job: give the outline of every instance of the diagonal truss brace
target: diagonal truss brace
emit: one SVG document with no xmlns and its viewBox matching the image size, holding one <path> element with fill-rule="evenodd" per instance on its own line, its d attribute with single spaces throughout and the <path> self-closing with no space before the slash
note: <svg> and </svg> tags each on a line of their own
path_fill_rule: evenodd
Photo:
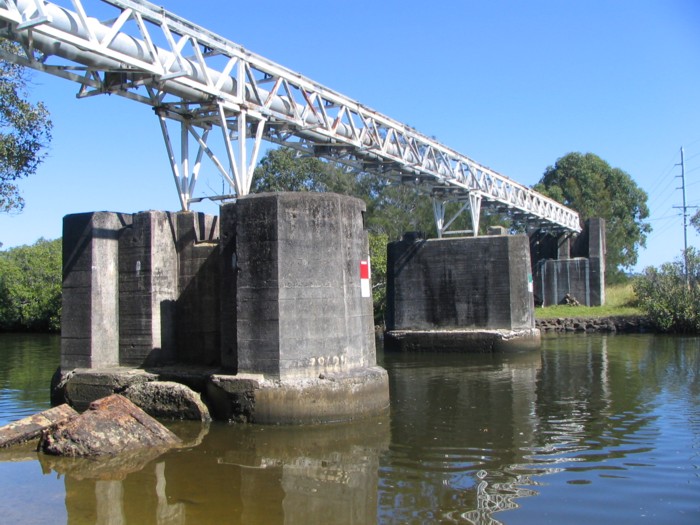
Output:
<svg viewBox="0 0 700 525">
<path fill-rule="evenodd" d="M 446 206 L 450 201 L 441 200 L 435 197 L 432 198 L 433 208 L 438 238 L 442 238 L 445 235 L 458 235 L 471 233 L 473 236 L 477 236 L 479 231 L 482 196 L 477 192 L 470 192 L 468 195 L 468 200 L 464 202 L 460 202 L 461 206 L 455 214 L 445 223 Z M 468 207 L 471 217 L 472 230 L 448 230 L 454 222 Z"/>
<path fill-rule="evenodd" d="M 245 110 L 234 117 L 227 117 L 225 109 L 221 104 L 216 104 L 216 113 L 226 156 L 224 162 L 214 153 L 209 144 L 211 127 L 202 122 L 198 122 L 193 114 L 182 117 L 182 104 L 178 111 L 177 116 L 173 116 L 174 106 L 154 106 L 160 126 L 173 176 L 183 210 L 188 210 L 191 202 L 202 200 L 193 197 L 203 158 L 205 154 L 212 162 L 226 183 L 232 188 L 233 194 L 225 194 L 212 199 L 221 200 L 247 194 L 251 186 L 265 127 L 265 120 L 249 116 Z M 169 122 L 178 121 L 180 129 L 179 138 L 179 159 L 175 153 L 177 148 L 169 129 Z M 196 155 L 191 146 L 191 138 L 196 145 Z M 252 140 L 252 148 L 248 145 Z"/>
</svg>

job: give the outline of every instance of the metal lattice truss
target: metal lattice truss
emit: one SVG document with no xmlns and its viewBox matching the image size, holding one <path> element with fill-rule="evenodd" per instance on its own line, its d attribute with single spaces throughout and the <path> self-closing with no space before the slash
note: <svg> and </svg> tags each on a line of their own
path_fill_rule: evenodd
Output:
<svg viewBox="0 0 700 525">
<path fill-rule="evenodd" d="M 205 154 L 232 189 L 234 197 L 248 194 L 262 139 L 339 163 L 356 171 L 374 173 L 404 184 L 411 184 L 432 197 L 439 234 L 445 233 L 455 218 L 445 220 L 446 204 L 461 202 L 460 213 L 469 207 L 476 235 L 481 207 L 509 214 L 517 222 L 554 231 L 580 232 L 579 215 L 562 205 L 479 164 L 406 126 L 158 7 L 142 0 L 71 0 L 48 2 L 41 0 L 0 0 L 0 35 L 21 44 L 19 53 L 2 52 L 1 58 L 80 83 L 79 98 L 100 94 L 115 94 L 150 105 L 159 119 L 182 209 L 189 209 Z M 179 132 L 171 133 L 172 124 L 179 125 Z"/>
</svg>

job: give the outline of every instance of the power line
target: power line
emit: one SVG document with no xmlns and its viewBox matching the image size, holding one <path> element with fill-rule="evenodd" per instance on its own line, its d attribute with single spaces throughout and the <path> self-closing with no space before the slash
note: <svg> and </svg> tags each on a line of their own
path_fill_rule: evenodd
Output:
<svg viewBox="0 0 700 525">
<path fill-rule="evenodd" d="M 675 158 L 675 153 L 671 159 L 669 167 L 665 170 L 661 176 L 657 178 L 656 183 L 649 191 L 650 194 L 656 194 L 658 187 L 665 181 L 670 183 L 674 178 L 667 180 L 667 176 L 672 172 L 676 165 L 673 161 Z"/>
<path fill-rule="evenodd" d="M 663 200 L 659 200 L 663 194 L 659 194 L 659 195 L 654 203 L 649 203 L 649 207 L 652 208 L 661 208 L 665 205 L 667 201 L 673 197 L 673 193 L 675 190 L 674 188 L 672 191 L 668 193 L 664 196 Z M 673 180 L 672 178 L 671 181 Z"/>
<path fill-rule="evenodd" d="M 677 218 L 678 216 L 674 217 L 671 217 L 664 220 L 668 221 L 660 227 L 653 230 L 649 236 L 647 240 L 652 240 L 658 238 L 664 234 L 671 229 L 676 227 L 677 222 L 669 219 Z"/>
<path fill-rule="evenodd" d="M 700 156 L 700 152 L 698 152 L 690 156 L 685 160 L 687 161 L 692 160 L 697 157 Z"/>
<path fill-rule="evenodd" d="M 671 219 L 674 218 L 680 217 L 680 213 L 675 213 L 671 215 L 667 215 L 659 217 L 650 218 L 646 219 L 650 222 L 653 222 Z"/>
</svg>

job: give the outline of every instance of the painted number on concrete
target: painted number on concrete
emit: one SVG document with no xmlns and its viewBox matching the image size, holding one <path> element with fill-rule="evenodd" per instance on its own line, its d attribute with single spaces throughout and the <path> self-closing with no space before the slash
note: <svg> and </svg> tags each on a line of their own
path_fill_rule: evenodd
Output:
<svg viewBox="0 0 700 525">
<path fill-rule="evenodd" d="M 371 297 L 370 278 L 370 269 L 369 260 L 361 260 L 360 263 L 360 273 L 361 295 L 364 299 L 365 298 Z"/>
</svg>

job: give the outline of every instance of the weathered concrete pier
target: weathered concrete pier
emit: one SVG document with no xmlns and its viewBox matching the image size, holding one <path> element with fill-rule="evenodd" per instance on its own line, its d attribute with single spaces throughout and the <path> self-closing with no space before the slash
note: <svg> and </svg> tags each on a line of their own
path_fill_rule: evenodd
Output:
<svg viewBox="0 0 700 525">
<path fill-rule="evenodd" d="M 591 218 L 586 223 L 581 233 L 574 236 L 564 235 L 558 236 L 536 233 L 530 236 L 530 243 L 533 266 L 534 291 L 536 304 L 546 306 L 561 304 L 567 301 L 574 301 L 587 306 L 599 306 L 605 304 L 605 271 L 606 257 L 605 220 L 600 218 Z"/>
<path fill-rule="evenodd" d="M 391 243 L 388 247 L 386 345 L 389 349 L 485 352 L 517 347 L 537 347 L 541 334 L 534 324 L 534 305 L 528 241 L 526 235 L 498 235 L 427 240 L 418 235 L 407 234 L 401 241 Z"/>
<path fill-rule="evenodd" d="M 362 218 L 364 203 L 358 199 L 331 194 L 278 193 L 247 196 L 222 207 L 221 218 L 188 212 L 173 213 L 150 211 L 134 214 L 99 212 L 71 215 L 64 218 L 64 300 L 61 368 L 54 381 L 54 403 L 64 399 L 80 410 L 96 399 L 145 381 L 176 381 L 200 392 L 215 418 L 260 423 L 305 423 L 345 420 L 383 412 L 389 404 L 387 373 L 376 365 L 371 296 L 363 290 L 360 270 L 369 258 L 367 237 Z"/>
<path fill-rule="evenodd" d="M 426 240 L 419 234 L 406 234 L 401 241 L 390 243 L 388 249 L 387 288 L 386 347 L 390 349 L 483 352 L 538 347 L 541 333 L 535 325 L 534 304 L 546 306 L 572 300 L 588 306 L 604 304 L 605 248 L 605 226 L 604 219 L 588 219 L 581 234 L 557 233 L 536 230 L 528 234 L 508 235 L 504 228 L 494 228 L 491 235 Z"/>
</svg>

